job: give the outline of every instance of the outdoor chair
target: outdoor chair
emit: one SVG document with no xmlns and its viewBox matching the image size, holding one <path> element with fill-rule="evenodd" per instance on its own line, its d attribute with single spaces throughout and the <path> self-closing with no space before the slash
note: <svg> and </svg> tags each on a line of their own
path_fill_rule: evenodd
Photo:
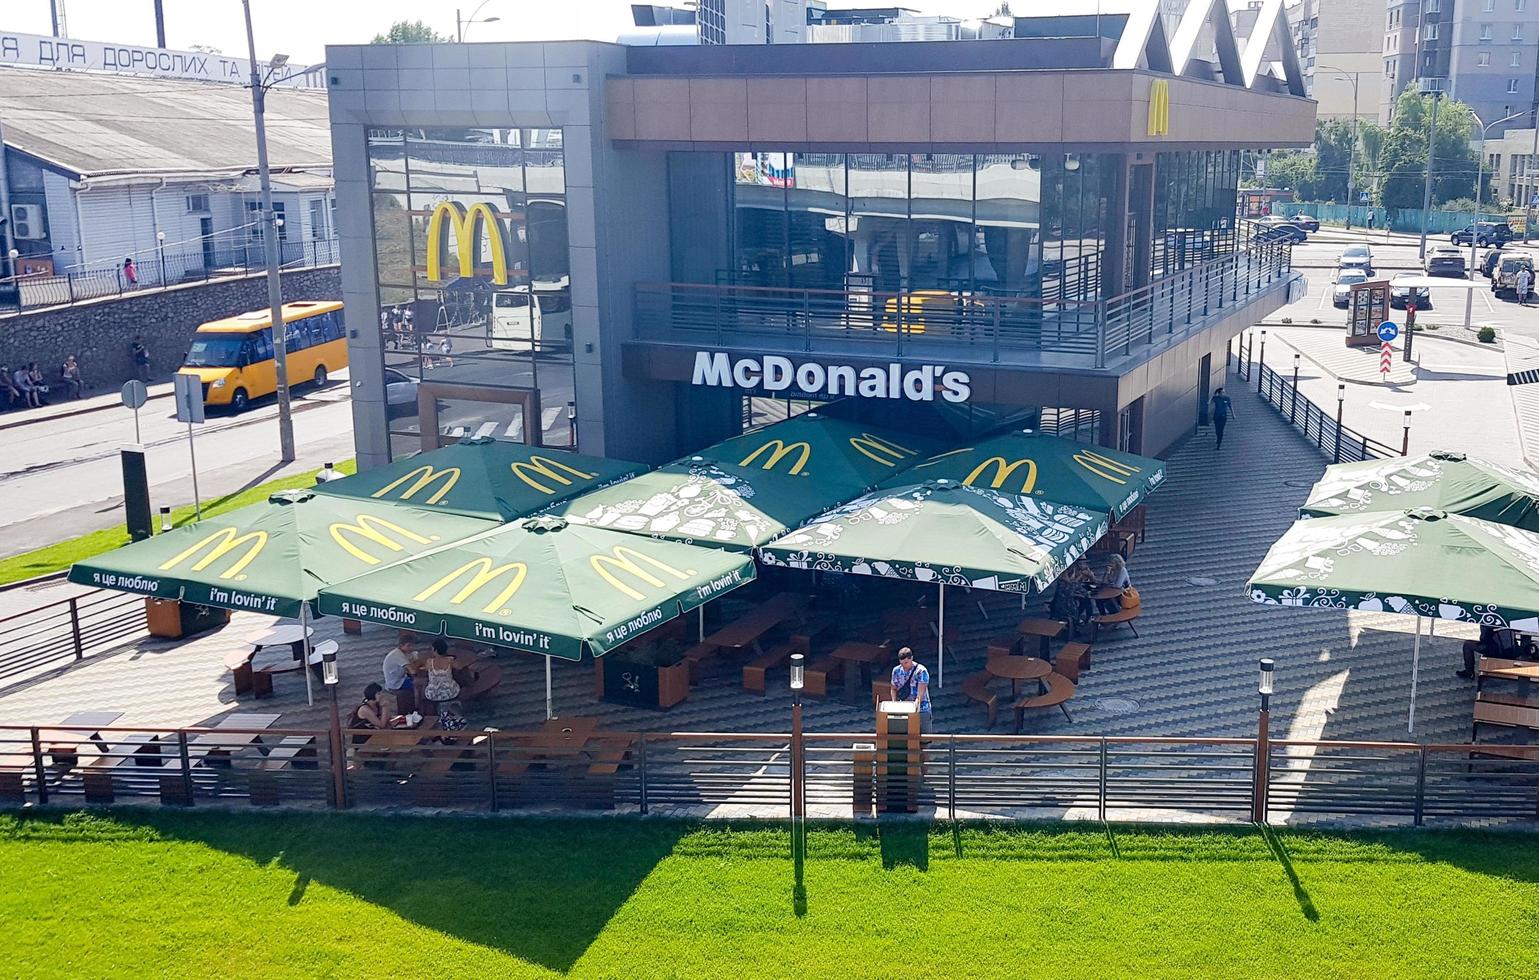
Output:
<svg viewBox="0 0 1539 980">
<path fill-rule="evenodd" d="M 827 697 L 830 678 L 839 679 L 843 676 L 844 663 L 828 655 L 826 655 L 807 665 L 804 670 L 804 693 L 809 696 Z"/>
<path fill-rule="evenodd" d="M 1053 662 L 1055 672 L 1061 674 L 1077 684 L 1080 674 L 1090 667 L 1092 645 L 1076 642 L 1071 642 L 1064 645 L 1058 652 Z"/>
</svg>

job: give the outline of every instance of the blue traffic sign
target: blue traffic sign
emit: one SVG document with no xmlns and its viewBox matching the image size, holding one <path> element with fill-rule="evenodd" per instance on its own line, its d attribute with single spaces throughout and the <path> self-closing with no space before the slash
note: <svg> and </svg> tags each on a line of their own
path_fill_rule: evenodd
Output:
<svg viewBox="0 0 1539 980">
<path fill-rule="evenodd" d="M 1384 321 L 1379 326 L 1377 330 L 1377 334 L 1382 343 L 1392 343 L 1398 336 L 1399 328 L 1394 322 L 1388 321 Z"/>
</svg>

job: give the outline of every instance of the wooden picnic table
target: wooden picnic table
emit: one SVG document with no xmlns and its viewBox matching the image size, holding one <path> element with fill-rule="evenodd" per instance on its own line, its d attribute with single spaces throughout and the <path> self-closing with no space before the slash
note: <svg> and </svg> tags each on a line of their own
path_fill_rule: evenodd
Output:
<svg viewBox="0 0 1539 980">
<path fill-rule="evenodd" d="M 1066 628 L 1065 624 L 1058 620 L 1042 618 L 1025 618 L 1018 623 L 1017 631 L 1024 636 L 1034 636 L 1039 638 L 1039 644 L 1040 656 L 1046 660 L 1049 650 L 1049 640 L 1062 634 Z"/>
<path fill-rule="evenodd" d="M 704 643 L 722 649 L 741 650 L 751 648 L 755 654 L 762 654 L 760 643 L 763 637 L 788 620 L 794 619 L 799 621 L 804 618 L 808 597 L 798 593 L 782 592 L 759 604 L 736 620 L 705 638 Z"/>
<path fill-rule="evenodd" d="M 1018 697 L 1020 680 L 1035 680 L 1040 682 L 1052 672 L 1052 666 L 1048 661 L 1034 657 L 1024 656 L 996 656 L 988 658 L 985 669 L 990 675 L 1012 681 L 1012 694 Z"/>
<path fill-rule="evenodd" d="M 273 727 L 279 720 L 281 716 L 275 713 L 234 713 L 219 721 L 212 731 L 195 736 L 188 744 L 189 759 L 195 764 L 200 760 L 207 764 L 228 764 L 230 757 L 239 751 L 260 741 L 260 730 Z"/>
<path fill-rule="evenodd" d="M 835 659 L 845 662 L 845 690 L 846 700 L 854 701 L 863 697 L 862 691 L 869 693 L 871 686 L 871 670 L 873 666 L 885 661 L 890 654 L 888 647 L 859 641 L 850 641 L 841 644 L 829 653 Z"/>
<path fill-rule="evenodd" d="M 1484 683 L 1488 680 L 1539 682 L 1539 662 L 1481 656 L 1478 661 L 1476 673 L 1477 695 L 1483 690 Z"/>
<path fill-rule="evenodd" d="M 83 739 L 89 740 L 105 753 L 110 749 L 99 730 L 86 732 L 44 729 L 39 731 L 39 740 L 44 752 L 52 757 L 55 765 L 73 767 L 78 761 L 78 755 Z M 102 710 L 73 712 L 57 724 L 62 728 L 93 729 L 110 728 L 124 713 L 120 711 Z"/>
</svg>

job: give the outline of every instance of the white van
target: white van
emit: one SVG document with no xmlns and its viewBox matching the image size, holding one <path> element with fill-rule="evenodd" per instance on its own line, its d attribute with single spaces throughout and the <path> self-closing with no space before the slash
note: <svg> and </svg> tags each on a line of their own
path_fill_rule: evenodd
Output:
<svg viewBox="0 0 1539 980">
<path fill-rule="evenodd" d="M 533 285 L 533 303 L 528 285 L 493 292 L 488 343 L 491 348 L 520 351 L 535 351 L 570 350 L 572 339 L 572 319 L 568 276 L 550 280 L 534 280 Z"/>
</svg>

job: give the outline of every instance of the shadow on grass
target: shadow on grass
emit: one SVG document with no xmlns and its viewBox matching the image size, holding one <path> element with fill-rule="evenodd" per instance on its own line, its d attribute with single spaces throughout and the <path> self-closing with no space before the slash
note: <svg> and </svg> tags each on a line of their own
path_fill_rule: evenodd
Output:
<svg viewBox="0 0 1539 980">
<path fill-rule="evenodd" d="M 1291 886 L 1295 898 L 1304 917 L 1312 922 L 1318 922 L 1320 916 L 1318 910 L 1295 870 L 1287 848 L 1282 839 L 1272 827 L 1263 825 L 1260 829 L 1272 853 L 1282 868 Z"/>
<path fill-rule="evenodd" d="M 647 876 L 693 826 L 674 822 L 641 822 L 625 825 L 624 847 L 616 847 L 611 821 L 476 820 L 378 815 L 273 815 L 233 817 L 229 814 L 115 810 L 110 815 L 122 825 L 148 830 L 167 840 L 195 842 L 250 859 L 257 866 L 277 865 L 296 875 L 287 905 L 301 905 L 310 886 L 318 884 L 345 891 L 421 926 L 561 972 L 569 971 Z M 28 814 L 24 820 L 61 820 L 60 814 Z"/>
</svg>

